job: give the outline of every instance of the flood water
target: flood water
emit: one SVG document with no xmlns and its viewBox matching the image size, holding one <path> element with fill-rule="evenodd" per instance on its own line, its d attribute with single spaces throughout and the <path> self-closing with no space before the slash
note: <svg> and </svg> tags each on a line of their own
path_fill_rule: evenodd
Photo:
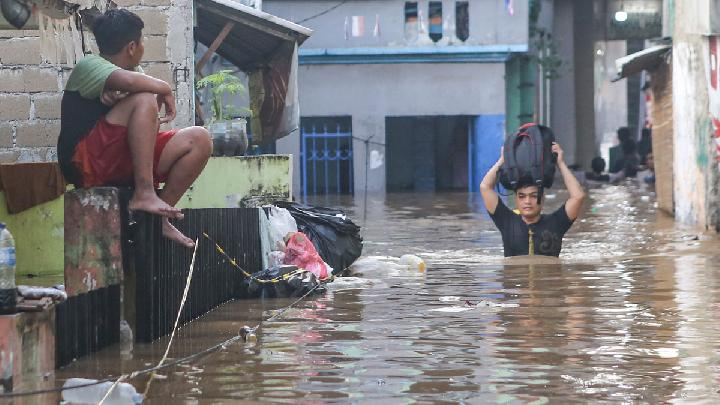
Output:
<svg viewBox="0 0 720 405">
<path fill-rule="evenodd" d="M 363 228 L 365 257 L 418 255 L 428 263 L 427 272 L 396 268 L 366 273 L 367 283 L 360 288 L 342 289 L 303 301 L 277 321 L 262 324 L 255 343 L 238 343 L 186 365 L 168 369 L 148 386 L 147 375 L 130 381 L 141 392 L 147 391 L 146 403 L 159 404 L 233 402 L 241 400 L 295 403 L 346 402 L 359 403 L 466 403 L 627 402 L 718 402 L 720 398 L 720 256 L 720 243 L 714 237 L 675 227 L 672 221 L 657 212 L 653 194 L 622 185 L 592 190 L 584 213 L 565 238 L 560 262 L 504 262 L 501 239 L 477 197 L 460 193 L 432 194 L 394 194 L 357 201 L 319 201 L 342 204 Z M 170 357 L 186 356 L 234 336 L 240 327 L 259 323 L 289 301 L 237 301 L 225 305 L 179 331 Z M 135 345 L 131 354 L 114 347 L 77 362 L 56 373 L 56 384 L 70 377 L 99 378 L 157 364 L 168 341 L 162 339 L 153 344 Z M 565 199 L 563 192 L 554 192 L 547 201 L 546 212 L 558 207 Z"/>
</svg>

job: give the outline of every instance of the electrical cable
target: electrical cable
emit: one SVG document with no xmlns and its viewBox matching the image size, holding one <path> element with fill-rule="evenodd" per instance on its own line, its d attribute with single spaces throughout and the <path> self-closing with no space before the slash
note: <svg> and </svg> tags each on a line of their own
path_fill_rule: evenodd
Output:
<svg viewBox="0 0 720 405">
<path fill-rule="evenodd" d="M 294 22 L 296 24 L 301 24 L 308 21 L 316 18 L 326 14 L 338 8 L 348 2 L 350 0 L 345 0 L 341 1 L 337 4 L 325 10 L 314 15 L 308 17 L 304 19 Z"/>
</svg>

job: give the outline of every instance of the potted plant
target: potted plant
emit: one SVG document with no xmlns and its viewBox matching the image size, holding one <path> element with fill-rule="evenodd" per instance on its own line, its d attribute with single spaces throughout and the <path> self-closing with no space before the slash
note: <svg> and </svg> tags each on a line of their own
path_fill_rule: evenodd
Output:
<svg viewBox="0 0 720 405">
<path fill-rule="evenodd" d="M 221 70 L 199 80 L 195 85 L 198 90 L 207 88 L 211 109 L 212 116 L 206 124 L 207 129 L 212 135 L 215 144 L 214 151 L 216 156 L 228 156 L 243 155 L 248 146 L 248 142 L 246 129 L 247 119 L 242 115 L 251 116 L 251 110 L 247 108 L 239 108 L 234 105 L 225 103 L 225 96 L 242 95 L 246 90 L 240 79 L 234 75 L 231 70 Z"/>
</svg>

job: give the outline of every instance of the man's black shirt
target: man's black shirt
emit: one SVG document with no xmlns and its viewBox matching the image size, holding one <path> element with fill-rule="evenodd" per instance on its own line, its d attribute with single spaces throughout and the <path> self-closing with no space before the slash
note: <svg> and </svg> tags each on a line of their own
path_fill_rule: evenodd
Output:
<svg viewBox="0 0 720 405">
<path fill-rule="evenodd" d="M 503 241 L 505 257 L 531 254 L 530 249 L 531 245 L 529 235 L 532 230 L 532 246 L 534 255 L 559 256 L 562 246 L 562 238 L 572 225 L 574 221 L 568 218 L 564 203 L 558 210 L 549 215 L 541 215 L 540 220 L 533 224 L 527 225 L 520 216 L 512 211 L 499 199 L 495 213 L 490 215 L 496 226 L 501 232 Z"/>
</svg>

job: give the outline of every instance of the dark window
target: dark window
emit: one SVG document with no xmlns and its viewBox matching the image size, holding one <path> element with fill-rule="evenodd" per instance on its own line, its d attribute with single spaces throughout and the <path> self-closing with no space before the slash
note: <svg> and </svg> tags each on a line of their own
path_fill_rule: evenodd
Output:
<svg viewBox="0 0 720 405">
<path fill-rule="evenodd" d="M 435 42 L 438 42 L 442 38 L 443 34 L 443 26 L 442 5 L 442 1 L 429 1 L 429 27 L 428 29 L 430 38 Z"/>
<path fill-rule="evenodd" d="M 457 1 L 456 4 L 456 35 L 458 39 L 464 42 L 469 38 L 469 1 Z"/>
</svg>

